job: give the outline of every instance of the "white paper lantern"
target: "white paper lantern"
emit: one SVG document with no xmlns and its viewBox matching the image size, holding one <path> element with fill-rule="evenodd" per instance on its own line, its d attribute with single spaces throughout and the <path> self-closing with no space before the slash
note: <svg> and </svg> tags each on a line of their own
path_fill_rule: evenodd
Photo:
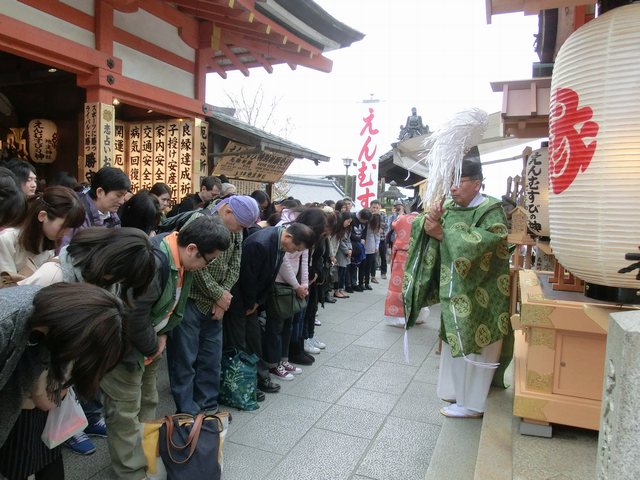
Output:
<svg viewBox="0 0 640 480">
<path fill-rule="evenodd" d="M 640 284 L 633 273 L 619 274 L 617 270 L 634 262 L 625 260 L 625 253 L 638 252 L 640 237 L 640 3 L 614 9 L 586 24 L 571 35 L 561 48 L 555 63 L 551 88 L 549 160 L 550 199 L 549 204 L 551 242 L 556 259 L 572 273 L 587 282 L 607 287 L 639 289 Z"/>
<path fill-rule="evenodd" d="M 549 207 L 548 150 L 547 146 L 533 151 L 527 160 L 525 168 L 525 207 L 528 217 L 528 228 L 539 236 L 547 237 L 550 235 L 549 224 Z"/>
<path fill-rule="evenodd" d="M 36 163 L 52 163 L 56 160 L 57 152 L 58 139 L 57 126 L 53 121 L 44 119 L 35 119 L 30 121 L 28 126 L 29 152 L 32 161 Z"/>
</svg>

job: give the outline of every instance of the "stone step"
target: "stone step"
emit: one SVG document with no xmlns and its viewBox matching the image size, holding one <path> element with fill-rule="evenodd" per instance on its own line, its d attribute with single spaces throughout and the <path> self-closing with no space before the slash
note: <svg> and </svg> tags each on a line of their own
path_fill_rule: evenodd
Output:
<svg viewBox="0 0 640 480">
<path fill-rule="evenodd" d="M 513 386 L 506 389 L 491 388 L 488 396 L 480 436 L 474 475 L 473 480 L 512 480 L 513 476 L 513 435 L 517 434 L 514 429 L 515 422 L 513 415 Z M 506 373 L 507 380 L 513 385 L 513 371 L 511 367 Z"/>
</svg>

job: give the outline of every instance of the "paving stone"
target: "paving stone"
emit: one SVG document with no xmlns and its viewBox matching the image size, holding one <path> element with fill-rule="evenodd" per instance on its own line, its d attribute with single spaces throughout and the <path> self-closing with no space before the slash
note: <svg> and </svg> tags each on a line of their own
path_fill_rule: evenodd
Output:
<svg viewBox="0 0 640 480">
<path fill-rule="evenodd" d="M 360 373 L 355 371 L 327 366 L 321 366 L 307 377 L 295 382 L 295 384 L 289 391 L 291 395 L 333 403 L 339 399 L 353 384 L 360 377 Z"/>
<path fill-rule="evenodd" d="M 374 437 L 385 419 L 385 415 L 375 414 L 364 410 L 338 405 L 332 406 L 316 424 L 315 427 L 340 433 L 371 439 Z"/>
<path fill-rule="evenodd" d="M 356 471 L 357 474 L 380 480 L 423 480 L 440 430 L 439 426 L 397 418 L 389 417 Z"/>
<path fill-rule="evenodd" d="M 390 326 L 388 329 L 375 329 L 370 330 L 359 338 L 353 343 L 357 345 L 373 348 L 377 348 L 386 350 L 398 340 L 403 334 L 403 330 L 396 329 Z"/>
<path fill-rule="evenodd" d="M 427 357 L 432 347 L 420 344 L 408 344 L 408 355 L 409 361 L 407 362 L 405 358 L 404 345 L 403 337 L 402 337 L 392 345 L 381 358 L 382 361 L 415 366 L 420 367 L 423 362 Z"/>
<path fill-rule="evenodd" d="M 446 404 L 436 396 L 434 386 L 429 384 L 413 381 L 407 388 L 396 404 L 390 415 L 407 419 L 438 425 L 442 425 L 444 417 L 439 413 L 439 409 Z"/>
<path fill-rule="evenodd" d="M 384 350 L 365 347 L 352 344 L 334 355 L 331 359 L 326 362 L 326 365 L 363 372 L 369 369 L 385 352 Z"/>
<path fill-rule="evenodd" d="M 362 376 L 355 385 L 357 388 L 398 395 L 402 394 L 405 389 L 417 371 L 417 367 L 406 365 L 378 361 Z"/>
<path fill-rule="evenodd" d="M 279 393 L 278 403 L 267 407 L 254 419 L 239 429 L 230 439 L 235 443 L 280 454 L 286 454 L 306 433 L 319 419 L 330 406 L 328 403 L 287 395 L 283 393 Z"/>
<path fill-rule="evenodd" d="M 231 441 L 224 442 L 224 465 L 222 477 L 226 480 L 263 480 L 270 470 L 271 471 L 283 457 L 281 455 L 237 444 Z M 246 460 L 251 459 L 251 461 Z"/>
<path fill-rule="evenodd" d="M 400 397 L 399 395 L 390 394 L 361 389 L 352 387 L 338 400 L 337 404 L 382 414 L 387 414 L 391 412 Z"/>
<path fill-rule="evenodd" d="M 365 451 L 369 442 L 363 438 L 313 428 L 307 434 L 267 478 L 271 480 L 298 480 L 302 479 L 325 480 L 334 480 L 349 479 L 360 458 Z"/>
</svg>

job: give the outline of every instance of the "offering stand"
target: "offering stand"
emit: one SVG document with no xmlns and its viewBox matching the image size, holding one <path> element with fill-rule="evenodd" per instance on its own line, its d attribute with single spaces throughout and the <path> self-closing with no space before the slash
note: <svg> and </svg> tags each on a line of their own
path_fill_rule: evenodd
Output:
<svg viewBox="0 0 640 480">
<path fill-rule="evenodd" d="M 619 306 L 587 298 L 581 293 L 554 290 L 549 282 L 552 273 L 530 270 L 520 270 L 519 274 L 519 294 L 520 312 L 512 316 L 515 333 L 515 380 L 514 415 L 522 417 L 521 433 L 533 433 L 542 436 L 551 436 L 551 423 L 573 426 L 595 430 L 599 429 L 602 387 L 607 334 L 608 312 L 622 310 Z"/>
</svg>

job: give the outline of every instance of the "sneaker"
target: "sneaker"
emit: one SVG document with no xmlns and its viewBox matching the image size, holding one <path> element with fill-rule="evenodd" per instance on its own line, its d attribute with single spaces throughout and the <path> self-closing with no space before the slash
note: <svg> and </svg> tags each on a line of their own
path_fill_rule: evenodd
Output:
<svg viewBox="0 0 640 480">
<path fill-rule="evenodd" d="M 320 353 L 320 349 L 316 347 L 311 344 L 309 339 L 305 339 L 307 340 L 304 340 L 304 351 L 307 353 L 314 354 L 318 354 Z"/>
<path fill-rule="evenodd" d="M 308 339 L 311 345 L 319 349 L 324 349 L 326 348 L 326 344 L 318 340 L 317 338 L 313 337 Z"/>
<path fill-rule="evenodd" d="M 363 292 L 364 290 L 362 286 L 358 285 L 356 286 L 354 286 L 353 289 L 354 292 Z"/>
<path fill-rule="evenodd" d="M 377 284 L 379 283 L 376 277 L 371 277 L 370 282 L 371 280 L 371 283 Z"/>
<path fill-rule="evenodd" d="M 366 290 L 373 290 L 373 288 L 368 284 L 366 284 L 363 288 Z"/>
<path fill-rule="evenodd" d="M 73 453 L 81 455 L 89 455 L 93 454 L 96 450 L 95 446 L 89 437 L 84 432 L 80 432 L 67 440 L 65 444 Z"/>
<path fill-rule="evenodd" d="M 285 371 L 293 375 L 298 375 L 302 373 L 302 369 L 294 366 L 290 363 L 287 361 L 285 362 L 281 362 L 281 365 L 284 367 Z"/>
<path fill-rule="evenodd" d="M 105 421 L 102 417 L 96 423 L 90 424 L 84 429 L 84 433 L 90 436 L 96 436 L 105 438 L 107 437 L 107 433 Z"/>
<path fill-rule="evenodd" d="M 386 272 L 385 274 L 381 274 L 381 278 L 383 279 L 387 279 L 387 277 Z"/>
<path fill-rule="evenodd" d="M 275 367 L 269 369 L 270 374 L 276 378 L 281 380 L 290 381 L 294 378 L 292 374 L 287 372 L 282 364 L 280 364 Z"/>
<path fill-rule="evenodd" d="M 345 291 L 348 293 L 354 293 L 354 291 L 352 287 L 348 287 L 344 289 L 346 290 Z"/>
<path fill-rule="evenodd" d="M 320 326 L 322 325 L 321 321 L 317 318 L 315 318 L 314 323 L 315 326 Z"/>
</svg>

